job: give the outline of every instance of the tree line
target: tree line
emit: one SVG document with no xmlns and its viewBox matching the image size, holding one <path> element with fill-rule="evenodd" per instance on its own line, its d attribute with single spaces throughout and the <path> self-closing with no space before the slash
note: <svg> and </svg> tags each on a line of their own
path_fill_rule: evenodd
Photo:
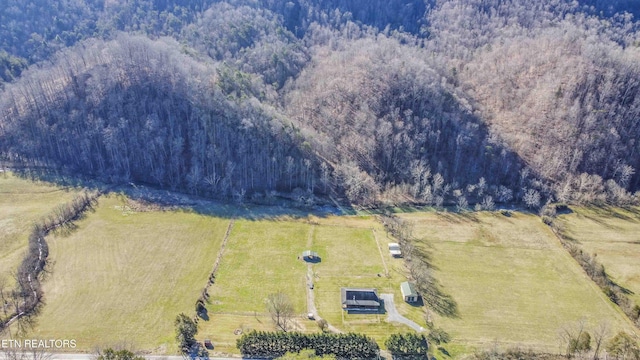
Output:
<svg viewBox="0 0 640 360">
<path fill-rule="evenodd" d="M 4 286 L 4 282 L 0 284 L 0 299 L 3 305 L 3 312 L 0 318 L 0 331 L 4 331 L 11 323 L 18 322 L 18 331 L 25 325 L 29 324 L 32 317 L 38 313 L 42 304 L 43 293 L 40 282 L 41 274 L 45 269 L 49 252 L 45 238 L 47 234 L 61 227 L 67 226 L 93 206 L 99 193 L 90 194 L 85 192 L 67 203 L 59 206 L 49 215 L 34 224 L 28 239 L 28 250 L 15 274 L 16 285 L 15 289 L 7 291 Z"/>
</svg>

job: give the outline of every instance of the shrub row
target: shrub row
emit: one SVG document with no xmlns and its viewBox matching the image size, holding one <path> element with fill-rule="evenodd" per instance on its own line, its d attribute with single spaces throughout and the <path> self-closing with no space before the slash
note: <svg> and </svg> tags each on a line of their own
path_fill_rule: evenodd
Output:
<svg viewBox="0 0 640 360">
<path fill-rule="evenodd" d="M 392 355 L 394 360 L 419 360 L 428 359 L 428 355 L 429 345 L 425 336 L 421 334 L 409 333 L 403 334 L 393 334 L 386 340 L 385 344 L 388 350 Z"/>
<path fill-rule="evenodd" d="M 610 300 L 621 308 L 626 315 L 630 318 L 637 328 L 640 328 L 640 306 L 636 305 L 628 296 L 629 291 L 616 284 L 608 275 L 603 265 L 598 262 L 595 256 L 590 255 L 582 250 L 578 244 L 564 236 L 562 231 L 553 220 L 555 216 L 555 211 L 552 216 L 548 216 L 544 222 L 551 227 L 552 231 L 556 234 L 563 246 L 578 263 L 589 277 L 595 282 Z"/>
<path fill-rule="evenodd" d="M 377 359 L 379 355 L 379 348 L 376 342 L 365 335 L 352 333 L 342 334 L 325 333 L 307 334 L 296 332 L 263 332 L 253 331 L 242 335 L 236 345 L 244 357 L 274 358 L 282 356 L 287 353 L 296 353 L 306 349 L 313 349 L 318 356 L 333 355 L 340 359 Z"/>
</svg>

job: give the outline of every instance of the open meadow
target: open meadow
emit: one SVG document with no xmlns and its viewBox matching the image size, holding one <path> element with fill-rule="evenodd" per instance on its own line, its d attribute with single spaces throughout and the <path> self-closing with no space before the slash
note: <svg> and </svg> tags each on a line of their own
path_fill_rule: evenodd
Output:
<svg viewBox="0 0 640 360">
<path fill-rule="evenodd" d="M 35 182 L 18 177 L 8 172 L 0 172 L 0 281 L 7 281 L 7 285 L 15 282 L 9 273 L 16 270 L 27 250 L 28 238 L 32 226 L 35 222 L 51 213 L 57 206 L 72 200 L 77 193 L 74 189 L 62 188 L 43 182 Z"/>
<path fill-rule="evenodd" d="M 612 334 L 618 331 L 636 332 L 624 315 L 602 293 L 561 246 L 557 238 L 537 216 L 521 213 L 482 212 L 478 213 L 416 212 L 397 214 L 411 224 L 417 249 L 426 252 L 443 293 L 451 296 L 457 304 L 457 316 L 446 317 L 428 306 L 412 306 L 402 300 L 399 284 L 408 278 L 404 260 L 391 257 L 387 248 L 388 242 L 398 242 L 387 233 L 376 215 L 332 216 L 296 215 L 246 216 L 241 207 L 228 209 L 230 215 L 211 216 L 192 211 L 172 210 L 134 201 L 120 194 L 102 196 L 94 211 L 86 213 L 71 231 L 53 232 L 47 239 L 50 249 L 48 272 L 43 282 L 45 304 L 29 337 L 76 339 L 79 351 L 91 351 L 96 347 L 125 345 L 134 349 L 160 354 L 177 353 L 173 321 L 178 313 L 195 314 L 195 306 L 219 254 L 222 254 L 213 284 L 208 289 L 207 314 L 199 322 L 197 340 L 211 339 L 215 346 L 213 354 L 238 354 L 235 343 L 240 334 L 251 330 L 275 330 L 264 301 L 271 294 L 282 291 L 291 301 L 295 313 L 293 328 L 307 333 L 320 331 L 315 321 L 306 318 L 313 309 L 339 331 L 366 333 L 381 344 L 391 333 L 412 331 L 408 326 L 386 321 L 387 314 L 347 314 L 341 309 L 340 287 L 374 287 L 381 294 L 393 294 L 399 313 L 423 327 L 428 319 L 452 335 L 453 343 L 445 346 L 453 358 L 476 349 L 521 347 L 550 352 L 561 352 L 559 332 L 584 320 L 588 331 L 606 321 Z M 579 240 L 586 251 L 595 252 L 618 282 L 635 292 L 640 292 L 639 272 L 633 261 L 640 231 L 640 216 L 635 211 L 576 209 L 575 213 L 559 216 L 567 235 Z M 2 221 L 2 266 L 8 271 L 19 263 L 29 229 L 27 223 L 47 214 L 54 204 L 68 202 L 76 193 L 8 176 L 0 178 Z M 317 251 L 322 261 L 307 263 L 298 258 L 304 250 Z"/>
<path fill-rule="evenodd" d="M 563 248 L 548 227 L 543 224 L 537 216 L 514 212 L 507 216 L 497 212 L 468 213 L 464 214 L 425 212 L 398 215 L 413 224 L 413 234 L 420 248 L 430 254 L 436 277 L 445 293 L 450 295 L 457 303 L 458 315 L 453 317 L 440 316 L 431 310 L 432 320 L 436 326 L 441 327 L 451 334 L 455 344 L 470 349 L 485 349 L 497 346 L 503 349 L 516 346 L 540 351 L 557 352 L 562 350 L 559 334 L 562 329 L 574 327 L 581 321 L 585 321 L 587 330 L 591 331 L 601 323 L 607 322 L 612 333 L 622 330 L 635 332 L 630 323 L 616 306 L 610 302 Z"/>
<path fill-rule="evenodd" d="M 140 206 L 119 195 L 101 196 L 96 210 L 77 223 L 77 228 L 69 234 L 55 234 L 47 238 L 50 249 L 50 273 L 44 283 L 45 305 L 31 336 L 38 338 L 76 339 L 80 351 L 91 351 L 96 346 L 116 346 L 125 344 L 136 349 L 161 353 L 176 353 L 174 320 L 181 311 L 192 317 L 195 312 L 195 303 L 207 282 L 228 225 L 228 220 L 179 211 L 166 211 Z"/>
<path fill-rule="evenodd" d="M 603 265 L 609 275 L 615 282 L 631 291 L 630 297 L 634 300 L 636 304 L 640 305 L 640 264 L 638 260 L 640 256 L 640 208 L 621 209 L 623 208 L 573 207 L 571 213 L 560 215 L 558 219 L 563 229 L 563 235 L 569 239 L 577 241 L 582 249 L 591 255 L 595 254 L 597 261 Z"/>
</svg>

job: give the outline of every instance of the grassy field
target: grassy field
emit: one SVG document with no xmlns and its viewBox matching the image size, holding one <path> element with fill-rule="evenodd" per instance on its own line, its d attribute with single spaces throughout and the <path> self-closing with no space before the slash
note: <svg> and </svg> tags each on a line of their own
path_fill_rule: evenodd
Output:
<svg viewBox="0 0 640 360">
<path fill-rule="evenodd" d="M 497 346 L 504 348 L 516 346 L 554 352 L 559 350 L 559 331 L 563 328 L 572 326 L 582 319 L 587 322 L 587 328 L 593 328 L 602 322 L 608 322 L 613 332 L 622 329 L 630 332 L 634 331 L 630 324 L 613 304 L 608 301 L 561 246 L 550 230 L 536 216 L 518 213 L 508 217 L 498 213 L 476 213 L 464 215 L 434 212 L 403 214 L 399 215 L 414 224 L 414 233 L 422 247 L 431 253 L 436 277 L 442 285 L 444 292 L 452 296 L 458 305 L 459 315 L 454 318 L 440 316 L 432 312 L 432 318 L 436 326 L 442 327 L 452 335 L 457 346 L 481 349 Z"/>
<path fill-rule="evenodd" d="M 124 197 L 112 195 L 100 199 L 96 211 L 77 223 L 78 228 L 69 235 L 55 235 L 48 238 L 52 263 L 52 272 L 44 283 L 45 305 L 36 327 L 31 336 L 48 339 L 76 339 L 79 350 L 91 350 L 96 346 L 112 346 L 125 343 L 139 350 L 149 350 L 158 353 L 175 353 L 173 320 L 182 311 L 191 316 L 195 313 L 195 302 L 206 283 L 223 239 L 229 221 L 180 211 L 152 211 L 136 210 Z"/>
<path fill-rule="evenodd" d="M 22 179 L 6 172 L 1 172 L 0 178 L 0 277 L 11 283 L 10 272 L 18 267 L 26 250 L 29 233 L 34 222 L 47 215 L 58 205 L 68 202 L 78 193 L 74 190 L 61 188 L 45 183 L 39 183 Z"/>
<path fill-rule="evenodd" d="M 623 209 L 617 208 L 575 207 L 572 213 L 559 216 L 559 221 L 564 226 L 564 235 L 579 242 L 581 247 L 589 254 L 596 254 L 599 262 L 604 265 L 607 272 L 618 284 L 632 291 L 631 298 L 640 306 L 640 264 L 638 260 L 640 256 L 640 208 Z"/>
<path fill-rule="evenodd" d="M 314 321 L 307 320 L 307 274 L 313 278 L 315 303 L 318 313 L 337 329 L 369 334 L 381 344 L 391 333 L 410 331 L 407 326 L 385 322 L 386 314 L 363 315 L 345 314 L 340 305 L 340 287 L 375 287 L 379 293 L 392 293 L 400 313 L 424 327 L 426 316 L 453 336 L 454 343 L 446 346 L 452 357 L 477 349 L 517 346 L 553 352 L 559 351 L 559 331 L 584 319 L 589 329 L 606 320 L 613 331 L 636 332 L 619 310 L 593 284 L 538 217 L 517 212 L 508 217 L 498 213 L 459 214 L 428 212 L 405 213 L 397 215 L 414 224 L 418 247 L 431 253 L 436 278 L 457 303 L 459 316 L 451 318 L 402 301 L 399 284 L 408 278 L 403 260 L 390 257 L 386 244 L 393 241 L 374 215 L 317 217 L 262 212 L 255 216 L 231 207 L 228 211 L 235 216 L 214 284 L 209 288 L 208 320 L 200 320 L 198 340 L 211 339 L 216 346 L 214 354 L 237 353 L 234 342 L 242 331 L 275 329 L 264 306 L 267 295 L 280 291 L 288 295 L 296 309 L 295 327 L 302 332 L 320 331 Z M 205 285 L 232 219 L 181 211 L 164 211 L 133 202 L 120 195 L 102 196 L 95 212 L 88 213 L 71 233 L 49 235 L 51 271 L 44 282 L 45 306 L 30 337 L 75 339 L 80 350 L 91 351 L 94 347 L 124 345 L 160 354 L 176 352 L 173 321 L 178 313 L 194 314 L 195 302 Z M 620 284 L 640 294 L 640 272 L 636 265 L 640 228 L 640 210 L 576 209 L 575 213 L 560 216 L 568 235 L 579 240 L 587 251 L 594 252 Z M 8 271 L 17 265 L 24 250 L 29 223 L 48 213 L 54 205 L 70 200 L 76 193 L 0 174 L 0 241 L 0 270 Z M 309 266 L 297 257 L 306 249 L 317 251 L 323 261 Z"/>
<path fill-rule="evenodd" d="M 306 266 L 302 261 L 297 260 L 297 256 L 305 250 L 309 226 L 303 223 L 289 222 L 236 220 L 232 229 L 215 284 L 210 292 L 213 302 L 210 310 L 214 312 L 265 312 L 265 300 L 269 294 L 281 291 L 288 295 L 294 305 L 296 312 L 302 314 L 306 312 L 305 282 Z"/>
<path fill-rule="evenodd" d="M 306 311 L 306 265 L 297 258 L 306 248 L 310 225 L 301 222 L 269 220 L 254 221 L 250 220 L 236 220 L 229 237 L 215 282 L 209 291 L 211 297 L 207 308 L 210 319 L 199 323 L 199 338 L 211 338 L 216 345 L 216 352 L 235 353 L 235 342 L 238 330 L 247 331 L 251 329 L 262 330 L 274 330 L 273 325 L 266 310 L 265 300 L 269 295 L 280 291 L 287 295 L 293 304 L 298 317 L 299 330 L 305 330 L 312 322 L 302 320 Z"/>
<path fill-rule="evenodd" d="M 408 331 L 407 327 L 386 323 L 384 315 L 344 315 L 340 304 L 340 287 L 376 287 L 380 293 L 394 293 L 400 311 L 415 320 L 424 322 L 421 309 L 402 303 L 399 287 L 400 282 L 405 281 L 402 260 L 392 259 L 386 250 L 387 238 L 381 226 L 375 218 L 364 216 L 332 217 L 319 218 L 314 216 L 305 219 L 265 220 L 258 221 L 236 220 L 231 232 L 216 280 L 210 291 L 209 321 L 200 321 L 199 339 L 211 338 L 220 353 L 236 353 L 235 344 L 239 331 L 260 330 L 275 330 L 265 308 L 265 298 L 271 293 L 282 291 L 289 296 L 295 306 L 297 330 L 307 332 L 320 331 L 314 322 L 306 319 L 307 305 L 306 286 L 307 264 L 296 258 L 303 250 L 309 249 L 319 252 L 322 262 L 312 265 L 315 301 L 319 314 L 332 325 L 344 331 L 364 332 L 382 343 L 391 332 Z"/>
</svg>

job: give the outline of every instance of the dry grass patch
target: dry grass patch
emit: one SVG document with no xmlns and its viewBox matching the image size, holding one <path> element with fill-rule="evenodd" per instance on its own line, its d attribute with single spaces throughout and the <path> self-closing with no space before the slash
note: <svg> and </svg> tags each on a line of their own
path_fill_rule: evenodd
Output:
<svg viewBox="0 0 640 360">
<path fill-rule="evenodd" d="M 46 183 L 23 179 L 3 171 L 0 176 L 0 276 L 13 283 L 10 277 L 10 272 L 16 270 L 27 250 L 28 237 L 32 226 L 36 221 L 50 213 L 56 206 L 64 204 L 73 199 L 78 192 L 72 189 L 62 188 Z"/>
<path fill-rule="evenodd" d="M 558 332 L 562 327 L 571 325 L 584 318 L 590 328 L 604 321 L 609 322 L 613 331 L 622 330 L 633 331 L 632 327 L 620 311 L 602 293 L 561 246 L 550 230 L 535 216 L 515 212 L 509 217 L 496 213 L 453 214 L 449 213 L 413 213 L 398 215 L 414 224 L 414 234 L 418 239 L 419 246 L 431 254 L 436 278 L 442 285 L 444 292 L 452 296 L 458 305 L 459 314 L 457 318 L 443 317 L 431 312 L 436 325 L 451 333 L 457 343 L 470 347 L 487 348 L 498 344 L 505 348 L 516 345 L 546 351 L 558 351 Z"/>
<path fill-rule="evenodd" d="M 579 242 L 581 248 L 591 255 L 596 254 L 596 260 L 604 266 L 607 272 L 616 283 L 632 291 L 631 298 L 640 306 L 640 264 L 638 260 L 640 256 L 640 208 L 623 209 L 619 208 L 573 207 L 573 213 L 561 215 L 557 218 L 564 229 L 563 233 L 569 238 Z"/>
<path fill-rule="evenodd" d="M 206 283 L 229 221 L 178 211 L 132 212 L 120 196 L 102 197 L 96 211 L 77 223 L 78 229 L 68 236 L 59 235 L 49 237 L 51 266 L 51 275 L 44 283 L 45 305 L 32 336 L 43 338 L 61 338 L 76 339 L 79 350 L 92 350 L 95 345 L 110 346 L 124 341 L 139 349 L 165 353 L 176 352 L 173 321 L 178 313 L 183 312 L 190 315 L 195 313 L 195 301 Z"/>
</svg>

